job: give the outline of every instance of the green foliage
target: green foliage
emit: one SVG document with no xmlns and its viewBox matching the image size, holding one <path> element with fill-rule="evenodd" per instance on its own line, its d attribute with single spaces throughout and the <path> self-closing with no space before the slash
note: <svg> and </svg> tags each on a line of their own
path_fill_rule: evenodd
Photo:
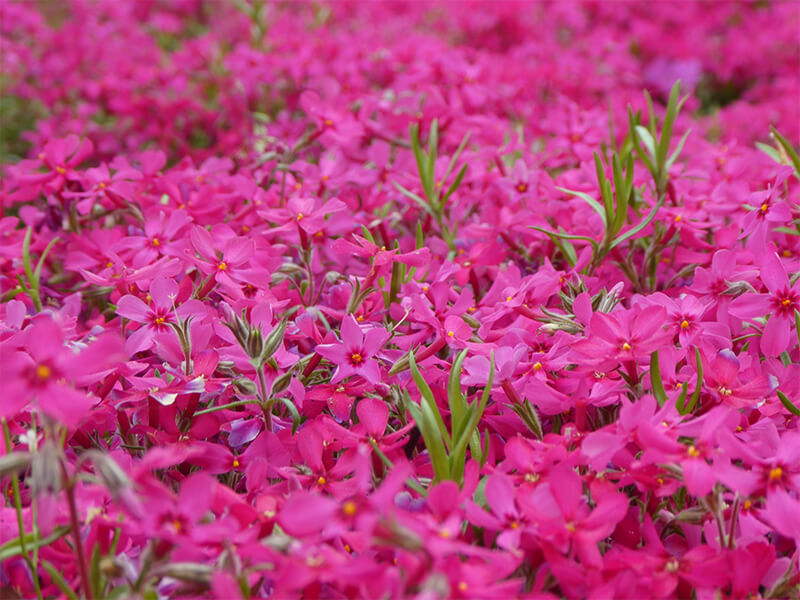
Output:
<svg viewBox="0 0 800 600">
<path fill-rule="evenodd" d="M 409 356 L 410 368 L 415 382 L 421 394 L 420 405 L 416 404 L 407 397 L 406 407 L 420 430 L 434 470 L 434 482 L 451 480 L 463 485 L 464 469 L 468 445 L 473 457 L 482 461 L 489 446 L 481 447 L 478 425 L 488 402 L 494 378 L 494 354 L 490 359 L 490 374 L 489 379 L 479 399 L 471 403 L 464 396 L 460 380 L 461 370 L 467 351 L 463 350 L 454 360 L 448 382 L 447 392 L 451 423 L 449 430 L 440 412 L 432 391 L 418 369 L 412 352 Z"/>
</svg>

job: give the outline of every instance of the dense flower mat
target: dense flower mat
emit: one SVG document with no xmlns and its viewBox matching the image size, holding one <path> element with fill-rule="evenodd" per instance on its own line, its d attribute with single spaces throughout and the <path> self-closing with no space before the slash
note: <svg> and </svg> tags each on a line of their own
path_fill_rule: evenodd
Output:
<svg viewBox="0 0 800 600">
<path fill-rule="evenodd" d="M 3 598 L 614 598 L 782 598 L 798 594 L 800 524 L 800 259 L 800 112 L 800 5 L 796 2 L 261 2 L 257 0 L 5 0 L 0 3 L 2 214 L 0 222 L 1 479 L 0 594 Z"/>
</svg>

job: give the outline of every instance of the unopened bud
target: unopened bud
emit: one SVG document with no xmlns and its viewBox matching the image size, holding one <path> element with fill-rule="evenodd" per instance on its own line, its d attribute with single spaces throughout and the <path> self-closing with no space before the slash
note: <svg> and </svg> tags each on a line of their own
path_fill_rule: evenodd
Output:
<svg viewBox="0 0 800 600">
<path fill-rule="evenodd" d="M 158 570 L 158 574 L 191 583 L 206 584 L 210 583 L 213 570 L 211 566 L 198 563 L 174 563 L 168 564 Z"/>
<path fill-rule="evenodd" d="M 257 391 L 256 385 L 253 381 L 244 378 L 240 378 L 233 381 L 234 385 L 238 391 L 244 394 L 250 395 L 254 395 Z"/>
<path fill-rule="evenodd" d="M 33 455 L 31 466 L 32 474 L 32 486 L 35 494 L 40 494 L 45 493 L 56 494 L 61 490 L 60 451 L 58 447 L 51 441 L 46 441 L 38 452 Z"/>
<path fill-rule="evenodd" d="M 20 472 L 25 470 L 30 466 L 32 455 L 28 452 L 12 452 L 1 457 L 0 458 L 0 477 L 6 477 Z"/>
<path fill-rule="evenodd" d="M 284 317 L 264 340 L 263 349 L 261 352 L 260 357 L 264 364 L 280 347 L 283 342 L 287 325 L 287 321 Z"/>
<path fill-rule="evenodd" d="M 128 476 L 113 459 L 109 455 L 99 451 L 89 449 L 86 453 L 88 459 L 93 463 L 96 472 L 105 487 L 116 497 L 128 490 L 132 489 L 132 483 Z"/>
</svg>

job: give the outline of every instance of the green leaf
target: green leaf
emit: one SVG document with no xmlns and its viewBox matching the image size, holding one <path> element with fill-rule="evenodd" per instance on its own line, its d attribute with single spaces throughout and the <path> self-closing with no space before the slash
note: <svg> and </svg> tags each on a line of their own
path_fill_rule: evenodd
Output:
<svg viewBox="0 0 800 600">
<path fill-rule="evenodd" d="M 773 228 L 774 231 L 782 233 L 789 235 L 800 236 L 800 232 L 796 229 L 789 228 L 787 227 L 780 226 L 778 227 Z"/>
<path fill-rule="evenodd" d="M 397 182 L 393 180 L 393 185 L 404 195 L 416 202 L 422 208 L 431 216 L 433 217 L 434 215 L 433 211 L 430 206 L 428 202 L 416 194 L 405 188 Z"/>
<path fill-rule="evenodd" d="M 415 352 L 409 352 L 409 364 L 413 378 L 422 396 L 422 400 L 420 404 L 424 412 L 427 406 L 427 411 L 433 419 L 438 429 L 448 448 L 450 448 L 452 444 L 449 433 L 445 425 L 437 405 L 432 391 L 422 376 L 416 363 L 415 358 Z"/>
<path fill-rule="evenodd" d="M 770 130 L 788 155 L 794 167 L 796 173 L 800 174 L 800 157 L 789 141 L 785 137 L 780 134 L 774 126 L 770 126 Z"/>
<path fill-rule="evenodd" d="M 699 349 L 695 346 L 695 352 L 697 371 L 697 385 L 691 397 L 689 405 L 685 408 L 685 412 L 682 414 L 687 414 L 692 412 L 698 403 L 701 393 L 703 381 L 703 368 Z"/>
<path fill-rule="evenodd" d="M 637 124 L 632 111 L 629 106 L 628 111 L 631 142 L 636 153 L 652 174 L 656 172 L 651 159 L 643 150 L 641 144 L 642 143 L 637 134 Z"/>
<path fill-rule="evenodd" d="M 663 200 L 659 200 L 659 201 L 646 218 L 642 220 L 639 224 L 634 227 L 615 239 L 615 241 L 611 244 L 610 249 L 612 249 L 641 231 L 652 221 L 660 208 L 662 206 Z"/>
<path fill-rule="evenodd" d="M 682 415 L 686 414 L 686 401 L 688 389 L 688 385 L 683 384 L 681 393 L 676 401 L 676 409 L 678 413 Z"/>
<path fill-rule="evenodd" d="M 471 132 L 467 132 L 461 142 L 459 146 L 451 158 L 447 168 L 442 179 L 443 182 L 446 181 L 453 169 L 458 158 L 465 148 L 471 134 Z"/>
<path fill-rule="evenodd" d="M 657 161 L 656 149 L 654 140 L 652 136 L 648 130 L 644 126 L 636 125 L 636 134 L 641 140 L 650 155 L 654 161 Z"/>
<path fill-rule="evenodd" d="M 756 141 L 756 147 L 769 156 L 773 160 L 778 163 L 782 163 L 782 159 L 780 153 L 773 147 Z"/>
<path fill-rule="evenodd" d="M 668 102 L 665 116 L 662 125 L 661 134 L 657 150 L 657 164 L 660 172 L 664 173 L 664 168 L 666 164 L 675 120 L 678 114 L 682 102 L 679 102 L 680 86 L 680 81 L 676 81 L 672 88 Z"/>
<path fill-rule="evenodd" d="M 292 434 L 294 435 L 301 422 L 301 417 L 297 408 L 293 402 L 287 398 L 282 396 L 277 398 L 277 401 L 284 405 L 286 407 L 292 418 Z"/>
<path fill-rule="evenodd" d="M 372 243 L 372 244 L 376 244 L 374 237 L 366 226 L 362 224 L 361 226 L 363 237 Z"/>
<path fill-rule="evenodd" d="M 457 189 L 460 185 L 464 177 L 467 170 L 468 165 L 464 164 L 457 175 L 455 179 L 441 200 L 440 205 L 444 205 L 445 203 Z"/>
<path fill-rule="evenodd" d="M 429 138 L 427 162 L 427 171 L 428 175 L 431 179 L 431 183 L 435 185 L 435 165 L 438 155 L 438 123 L 437 119 L 433 119 L 429 134 Z"/>
<path fill-rule="evenodd" d="M 663 407 L 668 398 L 664 387 L 660 370 L 658 351 L 654 351 L 651 355 L 650 362 L 650 376 L 653 393 L 660 407 Z"/>
<path fill-rule="evenodd" d="M 411 401 L 406 407 L 420 430 L 433 467 L 436 482 L 449 478 L 449 466 L 444 446 L 441 438 L 434 423 L 424 417 L 421 405 L 417 405 Z"/>
<path fill-rule="evenodd" d="M 795 317 L 796 334 L 798 338 L 798 342 L 800 345 L 800 310 L 796 309 L 795 310 L 794 318 Z"/>
<path fill-rule="evenodd" d="M 603 222 L 604 228 L 608 228 L 608 223 L 605 209 L 601 204 L 586 193 L 567 189 L 566 188 L 556 187 L 558 190 L 570 195 L 577 196 L 583 200 L 600 215 Z"/>
<path fill-rule="evenodd" d="M 57 237 L 52 240 L 45 249 L 38 261 L 33 275 L 34 279 L 34 284 L 38 290 L 40 280 L 42 267 L 47 256 L 51 250 L 54 245 L 61 239 Z"/>
<path fill-rule="evenodd" d="M 668 172 L 676 160 L 679 156 L 682 150 L 686 140 L 691 132 L 691 129 L 688 129 L 682 137 L 675 150 L 669 158 L 666 163 L 665 167 L 665 171 Z"/>
<path fill-rule="evenodd" d="M 448 402 L 451 415 L 452 430 L 455 438 L 458 434 L 458 431 L 465 415 L 467 406 L 464 400 L 461 383 L 461 372 L 463 364 L 467 354 L 467 349 L 464 350 L 458 354 L 452 365 L 448 382 Z"/>
<path fill-rule="evenodd" d="M 41 563 L 44 568 L 55 584 L 69 600 L 79 600 L 78 596 L 72 589 L 66 581 L 61 573 L 53 564 L 46 560 L 42 560 Z"/>
<path fill-rule="evenodd" d="M 34 548 L 41 548 L 46 546 L 63 537 L 68 534 L 70 530 L 68 527 L 60 526 L 55 529 L 49 536 L 39 539 L 33 538 L 29 540 L 26 535 L 26 547 L 29 551 Z M 18 537 L 5 543 L 0 550 L 0 561 L 23 554 L 22 546 Z"/>
<path fill-rule="evenodd" d="M 786 409 L 793 415 L 800 416 L 800 409 L 789 400 L 788 397 L 779 390 L 776 391 L 776 392 L 781 402 Z"/>
</svg>

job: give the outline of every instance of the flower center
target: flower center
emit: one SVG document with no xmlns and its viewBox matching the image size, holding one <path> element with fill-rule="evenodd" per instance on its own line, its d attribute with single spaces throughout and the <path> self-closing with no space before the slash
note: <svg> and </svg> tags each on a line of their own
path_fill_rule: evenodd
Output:
<svg viewBox="0 0 800 600">
<path fill-rule="evenodd" d="M 679 570 L 679 562 L 675 559 L 670 559 L 666 564 L 664 569 L 668 572 L 673 573 Z"/>
<path fill-rule="evenodd" d="M 317 484 L 321 486 L 326 484 L 327 481 L 325 477 L 321 476 L 317 478 Z"/>
<path fill-rule="evenodd" d="M 223 271 L 227 269 L 227 264 L 223 261 L 218 264 L 218 270 Z"/>
<path fill-rule="evenodd" d="M 687 451 L 688 456 L 695 458 L 699 457 L 700 453 L 694 445 L 690 445 Z"/>
<path fill-rule="evenodd" d="M 348 500 L 343 504 L 342 509 L 346 516 L 354 516 L 357 511 L 357 507 L 354 501 Z"/>
<path fill-rule="evenodd" d="M 624 351 L 630 351 L 632 348 L 631 344 L 627 341 L 622 344 L 621 349 Z"/>
<path fill-rule="evenodd" d="M 732 394 L 732 390 L 726 387 L 722 386 L 718 388 L 720 395 L 725 396 L 731 396 Z"/>
<path fill-rule="evenodd" d="M 771 481 L 775 481 L 781 478 L 783 474 L 782 472 L 782 468 L 780 467 L 775 467 L 770 470 L 769 474 L 769 478 Z"/>
<path fill-rule="evenodd" d="M 690 322 L 689 324 L 688 320 L 683 320 L 680 324 L 681 329 L 688 329 L 690 326 Z"/>
<path fill-rule="evenodd" d="M 155 236 L 152 240 L 152 245 L 156 247 L 160 246 L 160 240 L 156 237 Z"/>
<path fill-rule="evenodd" d="M 351 355 L 351 359 L 354 364 L 359 364 L 361 363 L 363 359 L 361 354 L 359 353 L 354 353 Z"/>
<path fill-rule="evenodd" d="M 42 380 L 46 380 L 50 378 L 52 374 L 52 370 L 49 366 L 42 364 L 37 367 L 36 371 L 36 375 Z"/>
<path fill-rule="evenodd" d="M 528 188 L 527 184 L 523 183 L 519 183 L 516 187 L 517 190 L 521 193 L 522 193 L 526 192 Z"/>
</svg>

